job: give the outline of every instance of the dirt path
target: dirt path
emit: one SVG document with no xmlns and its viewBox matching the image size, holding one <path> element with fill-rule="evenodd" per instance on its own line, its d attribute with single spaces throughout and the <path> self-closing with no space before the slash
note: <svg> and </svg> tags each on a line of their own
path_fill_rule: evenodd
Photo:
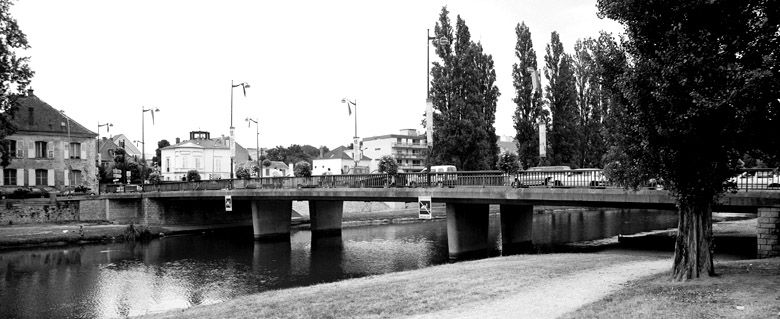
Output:
<svg viewBox="0 0 780 319">
<path fill-rule="evenodd" d="M 671 260 L 648 261 L 632 262 L 581 272 L 577 272 L 567 276 L 551 278 L 543 283 L 530 286 L 522 292 L 508 296 L 502 299 L 484 303 L 468 304 L 434 313 L 410 317 L 414 318 L 556 318 L 564 314 L 575 310 L 589 303 L 596 301 L 621 288 L 623 284 L 639 278 L 669 270 L 672 264 Z"/>
</svg>

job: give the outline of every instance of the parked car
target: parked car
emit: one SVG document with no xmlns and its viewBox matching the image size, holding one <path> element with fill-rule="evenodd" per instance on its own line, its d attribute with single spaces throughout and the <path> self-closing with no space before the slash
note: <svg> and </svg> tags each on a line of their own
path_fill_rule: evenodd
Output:
<svg viewBox="0 0 780 319">
<path fill-rule="evenodd" d="M 458 184 L 458 179 L 457 168 L 453 165 L 438 165 L 434 166 L 431 166 L 430 181 L 430 186 L 447 187 L 452 187 Z M 397 184 L 412 187 L 429 186 L 429 183 L 427 169 L 423 169 L 419 173 L 415 173 L 402 175 L 402 182 Z"/>
<path fill-rule="evenodd" d="M 520 187 L 539 186 L 563 186 L 563 182 L 566 178 L 566 175 L 570 173 L 571 169 L 569 166 L 541 166 L 537 167 L 532 167 L 518 173 L 512 186 L 516 188 Z"/>
<path fill-rule="evenodd" d="M 95 195 L 95 192 L 93 191 L 89 188 L 83 185 L 78 185 L 80 186 L 67 186 L 63 188 L 63 189 L 59 191 L 58 196 L 66 196 L 69 198 L 75 195 Z"/>
</svg>

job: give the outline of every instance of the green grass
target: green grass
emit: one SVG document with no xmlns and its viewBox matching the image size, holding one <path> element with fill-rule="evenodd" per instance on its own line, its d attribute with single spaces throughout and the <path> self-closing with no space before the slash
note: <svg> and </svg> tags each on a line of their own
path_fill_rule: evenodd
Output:
<svg viewBox="0 0 780 319">
<path fill-rule="evenodd" d="M 564 276 L 574 271 L 583 271 L 631 261 L 658 260 L 659 257 L 632 255 L 598 254 L 557 254 L 553 255 L 529 255 L 495 258 L 430 267 L 418 270 L 380 275 L 306 287 L 266 292 L 242 297 L 219 304 L 195 307 L 181 311 L 150 315 L 149 318 L 390 318 L 431 313 L 470 303 L 478 303 L 500 299 L 511 293 L 521 291 L 526 287 L 543 282 L 549 278 Z"/>
<path fill-rule="evenodd" d="M 572 313 L 567 314 L 564 318 L 780 318 L 780 258 L 726 262 L 715 264 L 719 276 L 682 282 L 671 281 L 668 273 L 656 275 L 630 283 L 627 287 L 597 302 L 588 305 Z"/>
</svg>

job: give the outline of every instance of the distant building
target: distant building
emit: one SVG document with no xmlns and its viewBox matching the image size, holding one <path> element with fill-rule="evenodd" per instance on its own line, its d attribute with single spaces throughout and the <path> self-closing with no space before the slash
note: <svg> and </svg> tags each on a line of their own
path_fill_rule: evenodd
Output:
<svg viewBox="0 0 780 319">
<path fill-rule="evenodd" d="M 191 131 L 189 139 L 161 149 L 161 173 L 165 181 L 179 181 L 186 177 L 186 173 L 191 170 L 197 170 L 203 179 L 230 179 L 230 138 L 223 136 L 211 140 L 209 132 L 201 131 Z M 249 155 L 246 149 L 235 142 L 236 156 L 234 163 L 234 171 L 240 164 L 249 161 Z"/>
<path fill-rule="evenodd" d="M 142 157 L 142 153 L 133 143 L 130 139 L 123 134 L 118 134 L 111 137 L 115 144 L 124 149 L 128 156 L 136 158 L 139 162 Z M 147 160 L 148 159 L 152 158 L 147 156 Z"/>
<path fill-rule="evenodd" d="M 389 155 L 395 157 L 400 169 L 406 172 L 414 172 L 419 171 L 425 168 L 427 145 L 425 134 L 419 134 L 415 129 L 402 129 L 399 134 L 392 134 L 363 138 L 363 153 L 367 156 L 374 159 L 375 163 L 372 166 L 372 171 L 376 169 L 376 161 L 382 156 Z"/>
<path fill-rule="evenodd" d="M 323 156 L 313 160 L 312 169 L 312 175 L 322 175 L 330 169 L 331 174 L 335 175 L 340 174 L 347 174 L 351 172 L 355 172 L 355 162 L 352 155 L 353 151 L 343 146 L 341 146 L 324 154 Z M 368 173 L 372 160 L 370 157 L 363 155 L 357 165 L 359 170 L 355 173 Z"/>
<path fill-rule="evenodd" d="M 517 142 L 514 136 L 498 136 L 497 145 L 499 149 L 499 153 L 506 153 L 517 154 L 518 149 L 517 146 Z"/>
<path fill-rule="evenodd" d="M 115 143 L 111 138 L 103 137 L 99 142 L 99 148 L 98 157 L 100 165 L 106 165 L 114 162 L 115 150 L 121 148 L 120 146 Z"/>
<path fill-rule="evenodd" d="M 3 167 L 0 171 L 0 185 L 17 186 L 49 186 L 58 187 L 83 185 L 95 190 L 97 189 L 96 168 L 96 134 L 40 99 L 29 90 L 28 95 L 19 99 L 20 106 L 11 121 L 18 129 L 16 133 L 7 137 L 11 153 L 14 157 L 8 167 Z"/>
</svg>

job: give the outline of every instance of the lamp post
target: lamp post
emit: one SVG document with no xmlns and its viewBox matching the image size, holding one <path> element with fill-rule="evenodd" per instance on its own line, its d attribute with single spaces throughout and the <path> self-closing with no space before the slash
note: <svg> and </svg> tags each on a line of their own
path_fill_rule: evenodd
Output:
<svg viewBox="0 0 780 319">
<path fill-rule="evenodd" d="M 145 150 L 145 127 L 144 120 L 145 118 L 144 113 L 146 112 L 150 112 L 152 119 L 154 125 L 154 113 L 161 111 L 157 108 L 151 108 L 151 107 L 147 109 L 142 107 L 142 139 L 141 143 L 142 147 L 142 163 L 143 167 L 142 178 L 145 182 L 146 173 Z"/>
<path fill-rule="evenodd" d="M 230 159 L 230 179 L 232 180 L 234 177 L 234 169 L 235 147 L 235 139 L 233 121 L 233 88 L 241 86 L 245 97 L 246 95 L 246 88 L 250 87 L 249 83 L 243 82 L 236 84 L 231 79 L 231 88 L 230 111 L 230 154 L 231 152 Z"/>
<path fill-rule="evenodd" d="M 427 30 L 427 51 L 426 74 L 427 78 L 426 103 L 426 143 L 427 147 L 426 160 L 426 177 L 427 185 L 430 186 L 431 180 L 430 172 L 431 168 L 431 157 L 433 142 L 433 106 L 430 91 L 430 43 L 433 41 L 435 45 L 449 45 L 450 43 L 446 37 L 442 36 L 441 38 L 431 37 L 429 28 Z"/>
<path fill-rule="evenodd" d="M 248 127 L 251 127 L 251 123 L 255 123 L 256 129 L 256 160 L 259 173 L 258 177 L 262 178 L 262 170 L 261 163 L 259 157 L 260 150 L 259 147 L 259 122 L 256 120 L 248 117 L 244 120 L 248 122 Z"/>
<path fill-rule="evenodd" d="M 358 142 L 357 127 L 357 111 L 356 100 L 351 101 L 345 97 L 340 102 L 348 104 L 348 108 L 351 114 L 351 109 L 349 106 L 351 105 L 355 107 L 355 116 L 354 114 L 355 122 L 354 130 L 353 145 L 353 159 L 355 163 L 354 167 L 353 174 L 356 173 L 356 169 L 358 165 L 358 163 L 362 157 L 360 154 L 360 150 Z"/>
</svg>

